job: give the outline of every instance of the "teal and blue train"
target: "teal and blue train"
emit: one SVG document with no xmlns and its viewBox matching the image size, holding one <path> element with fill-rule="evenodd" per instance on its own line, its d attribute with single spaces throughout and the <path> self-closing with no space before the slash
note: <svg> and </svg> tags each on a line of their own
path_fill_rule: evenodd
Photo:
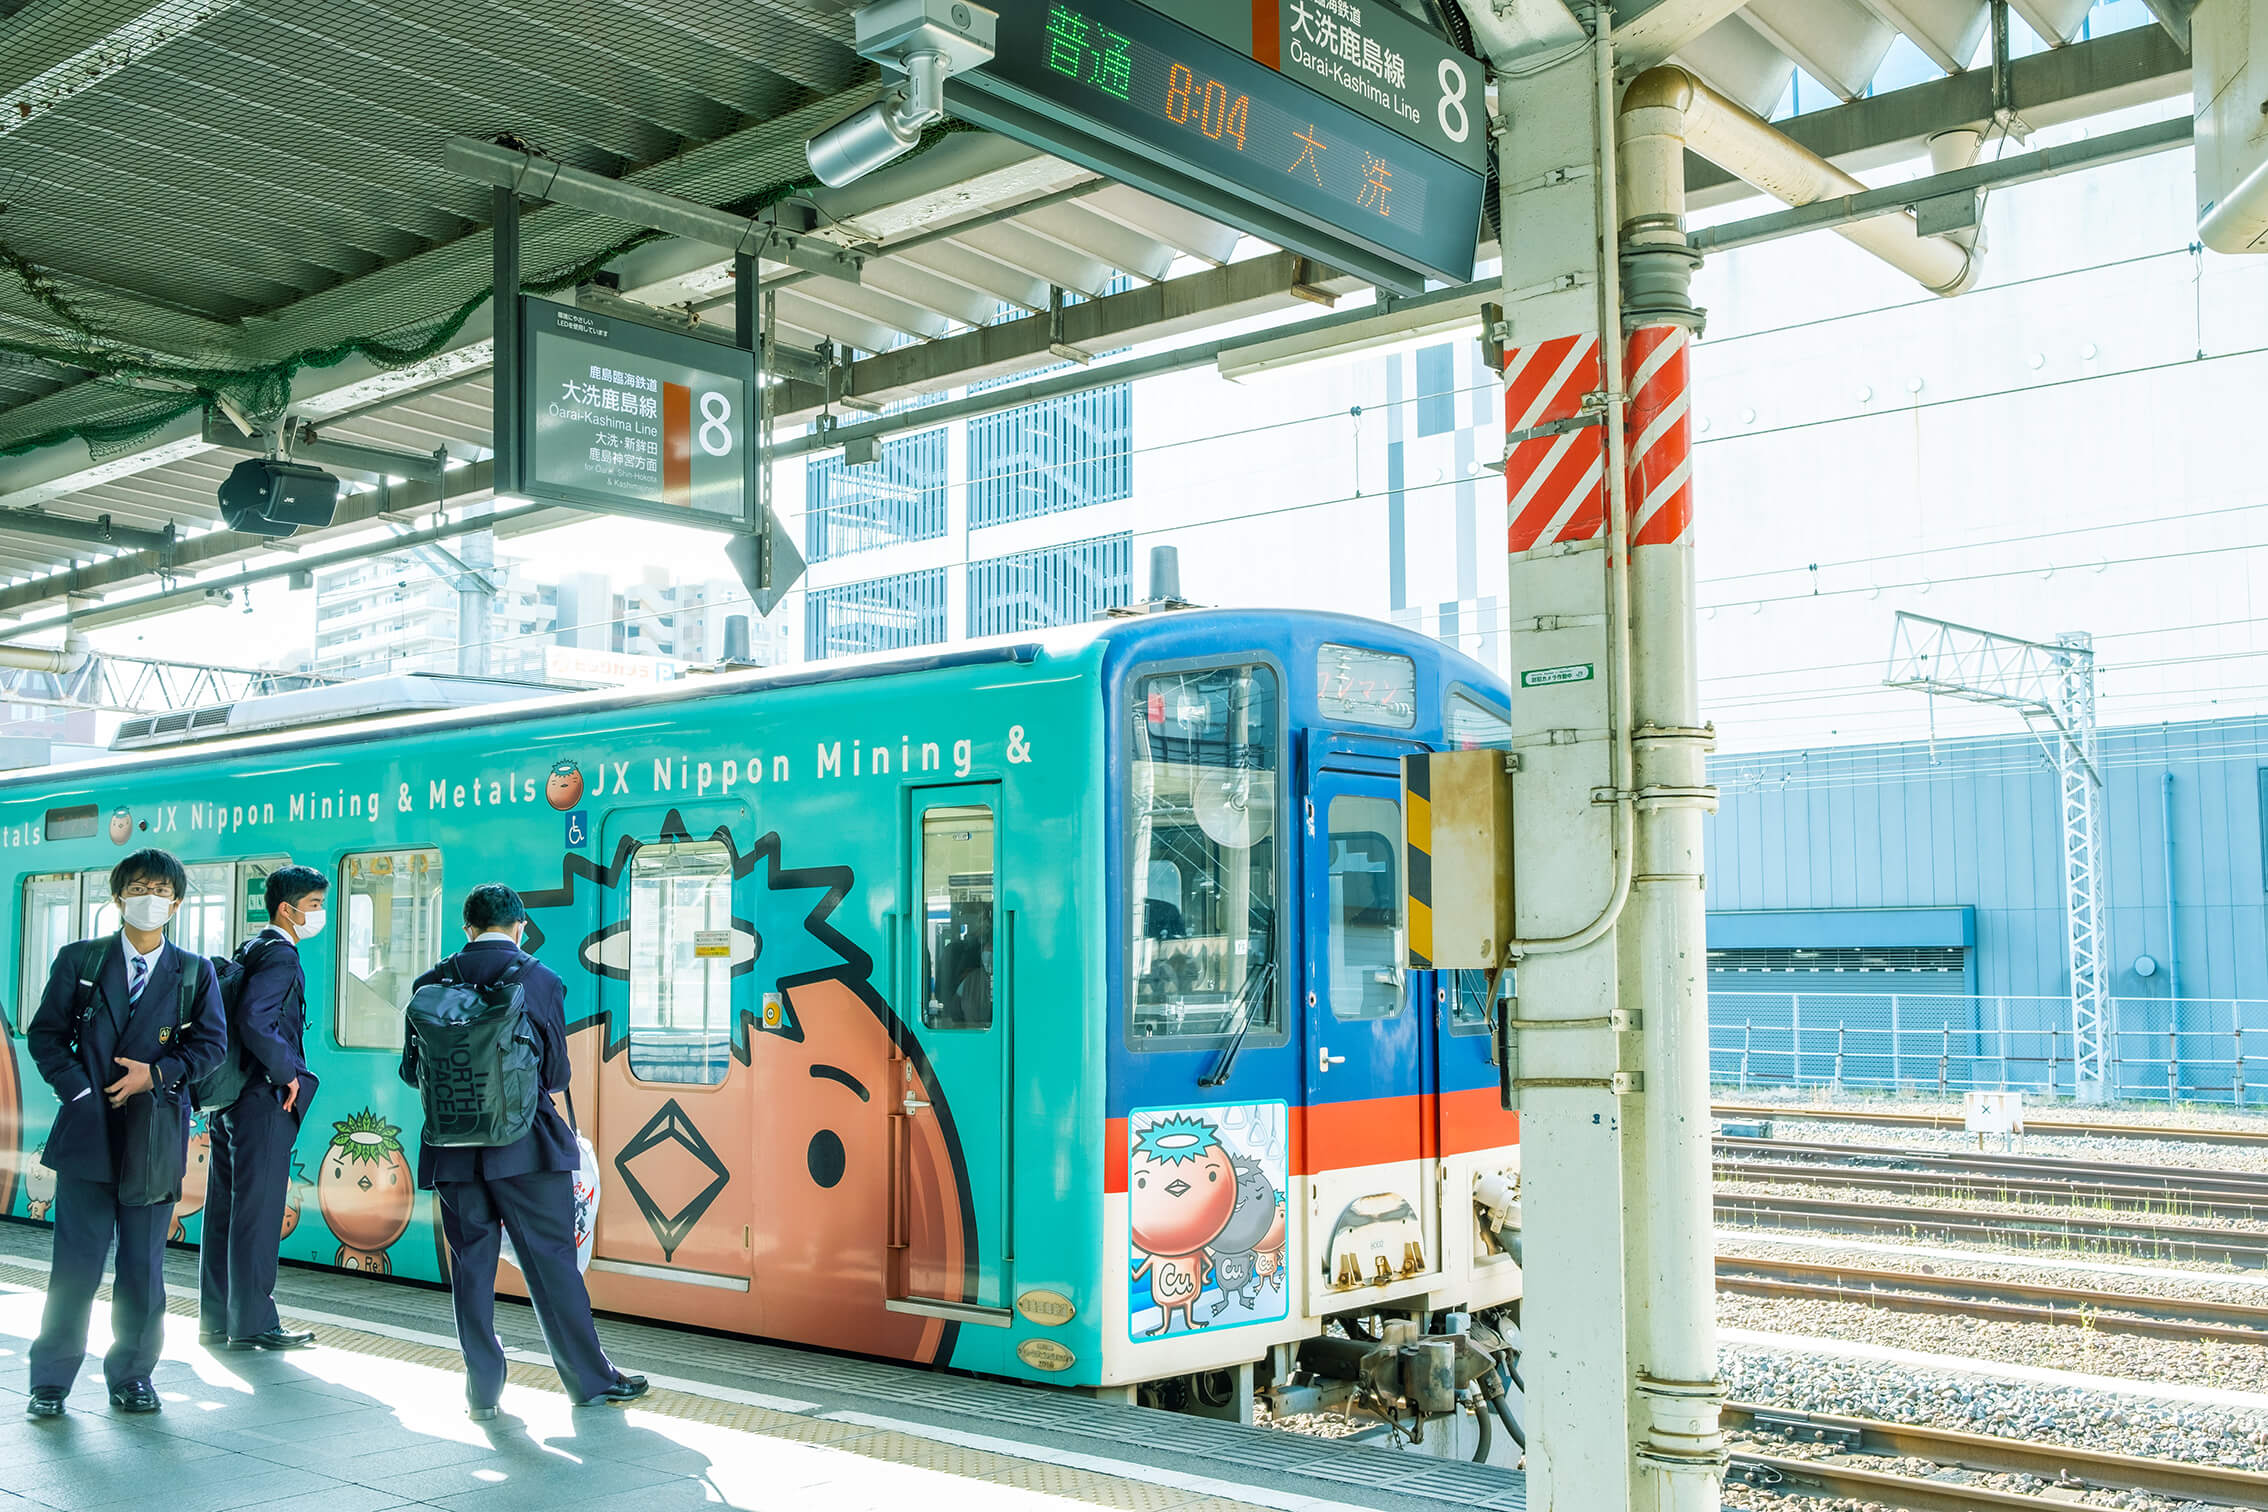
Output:
<svg viewBox="0 0 2268 1512">
<path fill-rule="evenodd" d="M 0 1214 L 41 1217 L 53 1196 L 37 1157 L 54 1105 L 21 1050 L 22 1017 L 63 942 L 111 928 L 106 871 L 128 846 L 164 845 L 188 864 L 195 894 L 173 926 L 178 943 L 216 955 L 262 925 L 262 878 L 287 858 L 331 873 L 334 933 L 308 952 L 311 1054 L 324 1088 L 299 1141 L 282 1245 L 291 1260 L 432 1279 L 443 1274 L 431 1202 L 413 1189 L 416 1096 L 395 1075 L 409 980 L 458 944 L 461 895 L 487 880 L 517 887 L 531 908 L 530 946 L 567 980 L 577 1113 L 603 1171 L 589 1277 L 602 1309 L 1003 1376 L 1109 1389 L 1277 1362 L 1337 1314 L 1506 1305 L 1520 1293 L 1510 1239 L 1473 1195 L 1516 1186 L 1516 1119 L 1500 1109 L 1482 988 L 1470 975 L 1405 970 L 1399 759 L 1407 753 L 1504 742 L 1507 690 L 1489 670 L 1431 640 L 1368 620 L 1281 611 L 1142 614 L 943 649 L 323 725 L 324 692 L 238 705 L 165 746 L 0 781 L 0 848 L 16 973 L 0 1061 Z M 175 1237 L 197 1238 L 203 1174 L 194 1162 Z"/>
</svg>

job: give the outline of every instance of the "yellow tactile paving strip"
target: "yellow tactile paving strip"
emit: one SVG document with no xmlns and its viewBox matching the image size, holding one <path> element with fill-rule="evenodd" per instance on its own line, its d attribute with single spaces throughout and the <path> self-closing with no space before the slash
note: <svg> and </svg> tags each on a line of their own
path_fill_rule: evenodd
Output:
<svg viewBox="0 0 2268 1512">
<path fill-rule="evenodd" d="M 875 1460 L 1126 1512 L 1269 1512 L 1251 1503 L 1218 1497 L 1205 1491 L 1116 1476 L 1076 1466 L 1027 1459 L 882 1428 L 781 1411 L 688 1392 L 657 1388 L 638 1402 L 639 1410 L 755 1436 L 830 1447 Z M 348 1352 L 451 1371 L 461 1368 L 461 1358 L 453 1349 L 288 1316 L 285 1324 L 313 1331 L 318 1344 Z M 547 1365 L 510 1361 L 506 1377 L 512 1385 L 563 1396 L 557 1374 Z M 45 1290 L 46 1272 L 0 1260 L 0 1282 Z M 167 1312 L 192 1318 L 198 1309 L 194 1299 L 169 1294 Z M 110 1289 L 106 1283 L 98 1292 L 98 1302 L 108 1302 Z"/>
</svg>

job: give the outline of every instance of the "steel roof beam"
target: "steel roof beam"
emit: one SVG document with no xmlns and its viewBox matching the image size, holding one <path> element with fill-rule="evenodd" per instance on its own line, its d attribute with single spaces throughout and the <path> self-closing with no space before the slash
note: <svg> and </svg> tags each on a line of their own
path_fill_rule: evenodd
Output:
<svg viewBox="0 0 2268 1512">
<path fill-rule="evenodd" d="M 1923 53 L 1949 74 L 1965 70 L 1973 62 L 1989 21 L 1990 7 L 1984 0 L 1867 0 L 1869 6 L 1904 33 Z"/>
<path fill-rule="evenodd" d="M 1317 285 L 1340 294 L 1364 287 L 1361 279 L 1319 267 L 1290 252 L 1277 252 L 1100 297 L 1061 310 L 1059 334 L 1052 316 L 1044 312 L 852 363 L 837 394 L 884 402 L 1054 361 L 1051 345 L 1064 342 L 1092 352 L 1157 339 L 1305 304 L 1293 288 Z M 792 382 L 775 391 L 777 412 L 783 420 L 818 410 L 828 397 L 818 385 Z"/>
<path fill-rule="evenodd" d="M 45 6 L 12 16 L 0 38 L 0 136 L 5 134 L 79 94 L 100 85 L 125 68 L 236 7 L 237 0 L 76 0 L 70 4 Z"/>
<path fill-rule="evenodd" d="M 1656 0 L 1645 8 L 1617 6 L 1613 40 L 1617 70 L 1640 71 L 1667 60 L 1689 42 L 1743 7 L 1747 0 Z"/>
<path fill-rule="evenodd" d="M 2094 4 L 2094 0 L 2011 0 L 2012 8 L 2019 13 L 2036 34 L 2053 48 L 2068 43 L 2076 33 Z"/>
<path fill-rule="evenodd" d="M 2187 92 L 2189 57 L 2159 27 L 2138 28 L 2012 60 L 2011 83 L 2016 111 L 2033 127 L 2049 126 Z M 1850 171 L 1916 155 L 1930 135 L 1952 127 L 1987 122 L 1993 115 L 1991 70 L 1974 70 L 1773 123 L 1784 135 Z M 1730 174 L 1689 154 L 1687 160 L 1688 207 L 1696 209 L 1726 203 L 1754 192 Z"/>
<path fill-rule="evenodd" d="M 2186 52 L 2190 47 L 2191 37 L 2191 17 L 2199 0 L 2143 0 L 2146 6 L 2172 39 Z"/>
<path fill-rule="evenodd" d="M 451 170 L 477 182 L 515 190 L 524 198 L 571 206 L 739 253 L 767 258 L 855 284 L 863 257 L 832 243 L 802 235 L 804 228 L 787 226 L 768 216 L 744 217 L 668 193 L 582 170 L 552 159 L 459 136 L 446 143 L 443 159 Z"/>
<path fill-rule="evenodd" d="M 1105 185 L 1080 201 L 1081 208 L 1193 257 L 1218 265 L 1228 262 L 1244 233 L 1125 185 Z"/>
<path fill-rule="evenodd" d="M 119 549 L 129 548 L 158 553 L 172 543 L 172 531 L 152 531 L 115 524 L 107 513 L 91 520 L 52 514 L 38 509 L 0 509 L 0 533 L 20 533 Z"/>
<path fill-rule="evenodd" d="M 2089 138 L 1879 189 L 1811 203 L 1769 215 L 1689 231 L 1689 244 L 1704 254 L 1725 251 L 1787 236 L 1909 210 L 1928 201 L 2038 180 L 2186 146 L 2192 140 L 2193 120 L 2186 115 L 2095 138 Z"/>
</svg>

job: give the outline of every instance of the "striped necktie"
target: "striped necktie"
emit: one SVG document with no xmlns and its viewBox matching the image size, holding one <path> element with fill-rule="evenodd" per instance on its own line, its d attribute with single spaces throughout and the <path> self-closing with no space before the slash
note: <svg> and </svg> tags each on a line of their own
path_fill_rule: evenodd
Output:
<svg viewBox="0 0 2268 1512">
<path fill-rule="evenodd" d="M 149 969 L 147 959 L 138 953 L 129 955 L 129 1004 L 136 1003 L 146 984 Z"/>
</svg>

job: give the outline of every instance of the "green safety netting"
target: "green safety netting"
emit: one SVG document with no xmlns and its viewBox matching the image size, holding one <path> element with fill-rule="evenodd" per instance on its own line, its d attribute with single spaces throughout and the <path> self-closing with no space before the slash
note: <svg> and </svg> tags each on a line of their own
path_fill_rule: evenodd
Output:
<svg viewBox="0 0 2268 1512">
<path fill-rule="evenodd" d="M 171 357 L 135 341 L 130 321 L 110 317 L 99 291 L 75 292 L 0 242 L 0 285 L 11 281 L 46 314 L 40 321 L 0 317 L 0 351 L 80 371 L 86 380 L 0 413 L 0 456 L 19 455 L 76 438 L 97 461 L 128 453 L 179 417 L 224 398 L 242 414 L 265 423 L 285 411 L 298 373 L 358 357 L 383 370 L 412 366 L 442 353 L 492 294 L 489 237 L 483 229 L 300 302 L 268 333 L 248 332 L 243 343 L 255 360 L 214 364 Z M 775 118 L 753 149 L 744 135 L 730 144 L 712 143 L 630 176 L 632 182 L 750 216 L 819 187 L 803 158 L 802 141 L 843 110 L 839 97 Z M 522 222 L 523 289 L 548 294 L 579 285 L 622 255 L 663 235 L 560 205 L 525 212 Z M 930 129 L 908 159 L 973 126 L 948 120 Z M 274 356 L 258 349 L 268 342 L 289 345 Z M 291 343 L 309 332 L 329 339 Z"/>
</svg>

